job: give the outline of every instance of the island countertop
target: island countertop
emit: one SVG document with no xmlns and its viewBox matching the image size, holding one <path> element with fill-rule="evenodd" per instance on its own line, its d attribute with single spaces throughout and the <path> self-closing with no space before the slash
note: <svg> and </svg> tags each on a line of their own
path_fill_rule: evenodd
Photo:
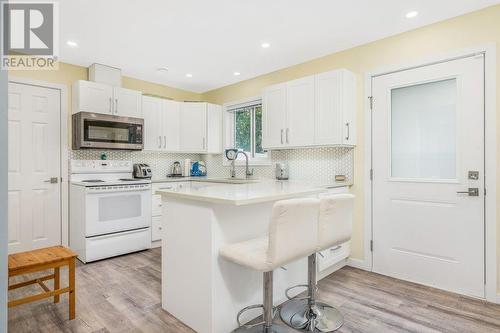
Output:
<svg viewBox="0 0 500 333">
<path fill-rule="evenodd" d="M 253 204 L 313 195 L 326 192 L 328 187 L 338 187 L 347 186 L 351 185 L 347 183 L 326 184 L 313 182 L 295 181 L 260 180 L 255 182 L 242 184 L 230 184 L 218 182 L 210 182 L 210 180 L 187 183 L 181 186 L 175 186 L 171 188 L 158 190 L 154 193 L 167 197 L 192 200 L 221 204 L 236 205 L 236 206 Z"/>
</svg>

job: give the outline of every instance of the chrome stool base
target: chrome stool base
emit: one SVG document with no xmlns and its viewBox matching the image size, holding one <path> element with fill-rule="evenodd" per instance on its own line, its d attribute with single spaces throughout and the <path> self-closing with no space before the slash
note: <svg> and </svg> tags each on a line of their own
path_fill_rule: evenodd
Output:
<svg viewBox="0 0 500 333">
<path fill-rule="evenodd" d="M 332 332 L 339 329 L 344 324 L 344 319 L 339 310 L 327 304 L 320 302 L 315 302 L 315 311 L 310 310 L 308 299 L 297 300 L 297 299 L 288 302 L 281 307 L 280 316 L 283 322 L 287 325 L 295 329 L 317 333 L 326 332 Z"/>
<path fill-rule="evenodd" d="M 233 331 L 233 333 L 290 333 L 290 329 L 288 327 L 284 326 L 280 326 L 274 323 L 271 327 L 266 330 L 264 326 L 265 325 L 259 325 L 247 328 L 248 327 L 242 326 Z"/>
</svg>

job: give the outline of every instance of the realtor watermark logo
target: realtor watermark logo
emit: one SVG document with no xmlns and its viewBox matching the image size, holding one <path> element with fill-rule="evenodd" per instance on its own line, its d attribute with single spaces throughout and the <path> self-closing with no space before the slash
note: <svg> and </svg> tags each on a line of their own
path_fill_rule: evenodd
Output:
<svg viewBox="0 0 500 333">
<path fill-rule="evenodd" d="M 1 68 L 9 70 L 38 70 L 42 69 L 51 70 L 58 69 L 58 64 L 57 60 L 59 48 L 58 49 L 59 37 L 59 18 L 58 3 L 54 1 L 33 2 L 25 1 L 13 1 L 5 2 L 1 1 L 2 34 L 1 53 Z"/>
</svg>

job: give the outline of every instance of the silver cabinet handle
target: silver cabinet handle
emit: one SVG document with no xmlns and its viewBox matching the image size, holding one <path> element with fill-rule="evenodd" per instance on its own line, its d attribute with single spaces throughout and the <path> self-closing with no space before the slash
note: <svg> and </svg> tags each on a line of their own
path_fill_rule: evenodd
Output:
<svg viewBox="0 0 500 333">
<path fill-rule="evenodd" d="M 345 124 L 347 129 L 345 140 L 349 140 L 350 136 L 350 124 L 348 123 Z"/>
<path fill-rule="evenodd" d="M 283 138 L 284 131 L 285 130 L 281 129 L 281 144 L 285 143 L 282 141 L 284 141 Z"/>
<path fill-rule="evenodd" d="M 206 148 L 206 140 L 204 136 L 203 138 L 203 150 L 207 149 Z"/>
<path fill-rule="evenodd" d="M 164 136 L 164 144 L 163 148 L 166 149 L 166 136 Z"/>
<path fill-rule="evenodd" d="M 468 194 L 468 196 L 479 196 L 479 189 L 477 188 L 468 188 L 468 190 L 466 191 L 458 191 L 455 193 L 460 194 Z"/>
<path fill-rule="evenodd" d="M 288 145 L 289 141 L 289 128 L 287 128 L 286 131 L 286 142 Z"/>
<path fill-rule="evenodd" d="M 58 182 L 58 177 L 51 177 L 50 179 L 43 181 L 46 183 L 57 184 Z"/>
<path fill-rule="evenodd" d="M 115 99 L 115 113 L 118 113 L 118 99 Z"/>
<path fill-rule="evenodd" d="M 110 96 L 109 101 L 109 113 L 113 114 L 111 113 L 113 113 L 112 108 L 112 99 Z"/>
<path fill-rule="evenodd" d="M 161 136 L 159 136 L 159 143 L 158 148 L 162 149 L 161 148 L 161 144 L 162 146 L 161 141 Z"/>
<path fill-rule="evenodd" d="M 330 249 L 330 251 L 334 252 L 335 251 L 339 250 L 342 246 L 338 245 L 339 246 L 336 246 Z"/>
</svg>

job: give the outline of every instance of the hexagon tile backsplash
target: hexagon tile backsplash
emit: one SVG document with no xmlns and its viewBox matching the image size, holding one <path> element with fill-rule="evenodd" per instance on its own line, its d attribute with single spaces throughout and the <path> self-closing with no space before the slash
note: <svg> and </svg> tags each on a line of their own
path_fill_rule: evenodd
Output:
<svg viewBox="0 0 500 333">
<path fill-rule="evenodd" d="M 315 148 L 273 151 L 271 156 L 272 164 L 268 166 L 252 166 L 257 177 L 274 179 L 275 163 L 280 162 L 287 162 L 289 166 L 289 173 L 290 179 L 334 182 L 335 175 L 340 174 L 345 175 L 348 182 L 353 182 L 353 167 L 354 149 L 350 147 L 324 147 Z M 224 166 L 222 162 L 222 155 L 206 155 L 140 151 L 133 152 L 127 151 L 78 150 L 70 150 L 70 159 L 100 159 L 101 153 L 106 153 L 108 160 L 130 160 L 137 163 L 146 163 L 150 165 L 153 171 L 153 179 L 164 178 L 170 171 L 171 164 L 176 161 L 182 162 L 189 157 L 192 161 L 203 160 L 207 162 L 208 177 L 228 177 L 230 173 L 229 166 Z M 237 176 L 244 177 L 244 166 L 237 166 Z"/>
</svg>

